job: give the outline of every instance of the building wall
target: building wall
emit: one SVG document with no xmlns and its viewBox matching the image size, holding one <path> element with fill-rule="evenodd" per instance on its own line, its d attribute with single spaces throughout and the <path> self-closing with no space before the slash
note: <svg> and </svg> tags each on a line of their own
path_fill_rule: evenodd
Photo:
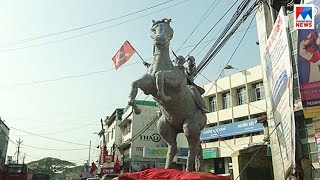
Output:
<svg viewBox="0 0 320 180">
<path fill-rule="evenodd" d="M 166 146 L 166 144 L 160 136 L 157 130 L 156 123 L 155 121 L 148 129 L 144 132 L 132 143 L 132 147 L 146 147 L 144 146 L 153 147 L 161 147 Z M 157 116 L 158 107 L 154 107 L 139 105 L 139 108 L 144 112 L 138 115 L 133 113 L 132 128 L 132 135 L 134 136 L 137 134 L 146 126 L 152 121 L 155 116 Z"/>
<path fill-rule="evenodd" d="M 266 102 L 264 98 L 263 74 L 262 76 L 261 66 L 256 66 L 249 69 L 241 71 L 226 77 L 219 79 L 214 83 L 209 83 L 204 85 L 205 92 L 204 95 L 205 100 L 211 112 L 207 113 L 208 122 L 207 123 L 207 128 L 213 127 L 221 127 L 225 126 L 229 128 L 233 125 L 243 122 L 248 122 L 244 120 L 248 120 L 255 121 L 256 118 L 266 112 Z M 203 140 L 202 147 L 204 149 L 216 147 L 218 148 L 218 154 L 213 160 L 207 159 L 205 160 L 205 164 L 210 164 L 214 163 L 214 159 L 225 158 L 225 173 L 229 172 L 228 166 L 227 162 L 231 161 L 231 154 L 236 151 L 247 147 L 251 145 L 263 142 L 262 124 L 256 132 L 248 133 L 244 132 L 237 135 L 220 136 L 217 130 L 219 137 Z M 225 105 L 228 100 L 229 99 L 229 105 Z M 226 93 L 230 94 L 227 98 Z M 208 167 L 214 167 L 209 165 L 208 165 Z"/>
<path fill-rule="evenodd" d="M 114 120 L 105 130 L 106 143 L 107 149 L 110 153 L 113 153 L 114 150 L 117 157 L 121 155 L 119 151 L 118 152 L 114 146 L 120 145 L 122 142 L 122 136 L 120 128 L 118 125 L 121 121 L 119 120 Z"/>
<path fill-rule="evenodd" d="M 4 166 L 7 152 L 9 136 L 9 129 L 0 119 L 0 169 Z"/>
<path fill-rule="evenodd" d="M 138 107 L 141 109 L 142 113 L 138 115 L 134 113 L 132 107 L 127 108 L 123 115 L 122 121 L 119 125 L 121 130 L 122 136 L 122 143 L 131 142 L 128 150 L 126 150 L 127 155 L 126 156 L 127 159 L 130 159 L 130 166 L 128 170 L 132 172 L 141 170 L 143 166 L 147 166 L 148 163 L 151 166 L 155 165 L 155 159 L 145 158 L 143 157 L 143 153 L 144 147 L 148 147 L 152 148 L 157 147 L 166 147 L 166 144 L 161 138 L 157 131 L 156 122 L 153 118 L 157 115 L 158 108 L 154 102 L 146 101 L 148 103 L 143 103 L 143 101 L 138 103 Z M 152 124 L 148 129 L 144 131 L 144 127 L 145 128 L 148 124 Z M 145 132 L 140 133 L 141 131 Z M 155 121 L 152 123 L 150 122 Z"/>
</svg>

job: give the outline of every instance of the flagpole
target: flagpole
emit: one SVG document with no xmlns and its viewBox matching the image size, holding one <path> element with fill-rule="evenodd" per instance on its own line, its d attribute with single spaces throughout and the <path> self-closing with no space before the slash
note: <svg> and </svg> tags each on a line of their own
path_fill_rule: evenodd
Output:
<svg viewBox="0 0 320 180">
<path fill-rule="evenodd" d="M 133 48 L 133 47 L 129 41 L 127 41 L 134 50 L 142 61 L 144 65 L 148 64 L 150 64 L 145 61 L 144 60 L 142 57 L 135 48 Z"/>
<path fill-rule="evenodd" d="M 145 61 L 144 61 L 140 54 L 135 50 L 135 51 L 140 58 L 145 64 L 147 62 Z"/>
</svg>

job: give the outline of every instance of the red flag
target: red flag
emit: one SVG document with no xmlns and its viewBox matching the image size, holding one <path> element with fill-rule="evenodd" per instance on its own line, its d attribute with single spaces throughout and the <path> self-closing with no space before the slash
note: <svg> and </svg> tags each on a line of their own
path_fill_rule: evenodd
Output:
<svg viewBox="0 0 320 180">
<path fill-rule="evenodd" d="M 92 162 L 92 165 L 90 169 L 90 174 L 91 174 L 97 170 L 98 168 L 94 162 Z"/>
<path fill-rule="evenodd" d="M 114 172 L 119 172 L 121 169 L 118 157 L 116 157 L 116 161 L 114 167 Z"/>
<path fill-rule="evenodd" d="M 128 61 L 135 52 L 135 50 L 128 41 L 125 41 L 124 43 L 114 56 L 112 59 L 114 63 L 116 69 L 117 69 L 122 65 Z"/>
</svg>

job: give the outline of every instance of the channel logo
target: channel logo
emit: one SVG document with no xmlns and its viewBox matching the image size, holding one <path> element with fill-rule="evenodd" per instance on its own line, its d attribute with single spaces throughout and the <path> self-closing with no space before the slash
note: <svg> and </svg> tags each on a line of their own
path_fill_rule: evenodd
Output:
<svg viewBox="0 0 320 180">
<path fill-rule="evenodd" d="M 298 5 L 295 5 L 294 8 L 294 27 L 297 29 L 314 29 L 314 23 L 315 15 L 313 10 L 315 10 L 315 8 L 313 4 L 302 4 Z"/>
</svg>

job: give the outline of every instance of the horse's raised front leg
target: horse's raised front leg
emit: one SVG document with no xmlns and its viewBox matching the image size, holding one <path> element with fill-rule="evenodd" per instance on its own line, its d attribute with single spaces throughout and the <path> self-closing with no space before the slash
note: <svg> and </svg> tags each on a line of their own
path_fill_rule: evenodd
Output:
<svg viewBox="0 0 320 180">
<path fill-rule="evenodd" d="M 138 107 L 135 101 L 136 95 L 137 97 L 138 88 L 140 88 L 146 95 L 146 92 L 151 92 L 152 82 L 153 77 L 147 74 L 141 78 L 133 82 L 131 85 L 132 86 L 131 89 L 129 97 L 130 99 L 128 103 L 128 105 L 132 106 L 134 111 L 136 114 L 140 114 L 141 112 L 141 111 Z"/>
<path fill-rule="evenodd" d="M 172 127 L 172 126 L 169 122 L 165 120 L 164 116 L 162 115 L 158 121 L 157 124 L 158 131 L 163 140 L 167 143 L 168 147 L 168 151 L 167 154 L 165 167 L 166 169 L 171 168 L 172 168 L 172 162 L 174 157 L 177 153 L 177 145 L 176 138 L 178 133 L 177 133 L 176 129 Z"/>
<path fill-rule="evenodd" d="M 160 100 L 167 101 L 168 101 L 172 98 L 170 97 L 165 95 L 164 90 L 164 86 L 165 76 L 169 73 L 166 71 L 160 71 L 155 74 L 156 80 L 156 87 L 158 92 L 157 93 L 158 96 Z"/>
</svg>

